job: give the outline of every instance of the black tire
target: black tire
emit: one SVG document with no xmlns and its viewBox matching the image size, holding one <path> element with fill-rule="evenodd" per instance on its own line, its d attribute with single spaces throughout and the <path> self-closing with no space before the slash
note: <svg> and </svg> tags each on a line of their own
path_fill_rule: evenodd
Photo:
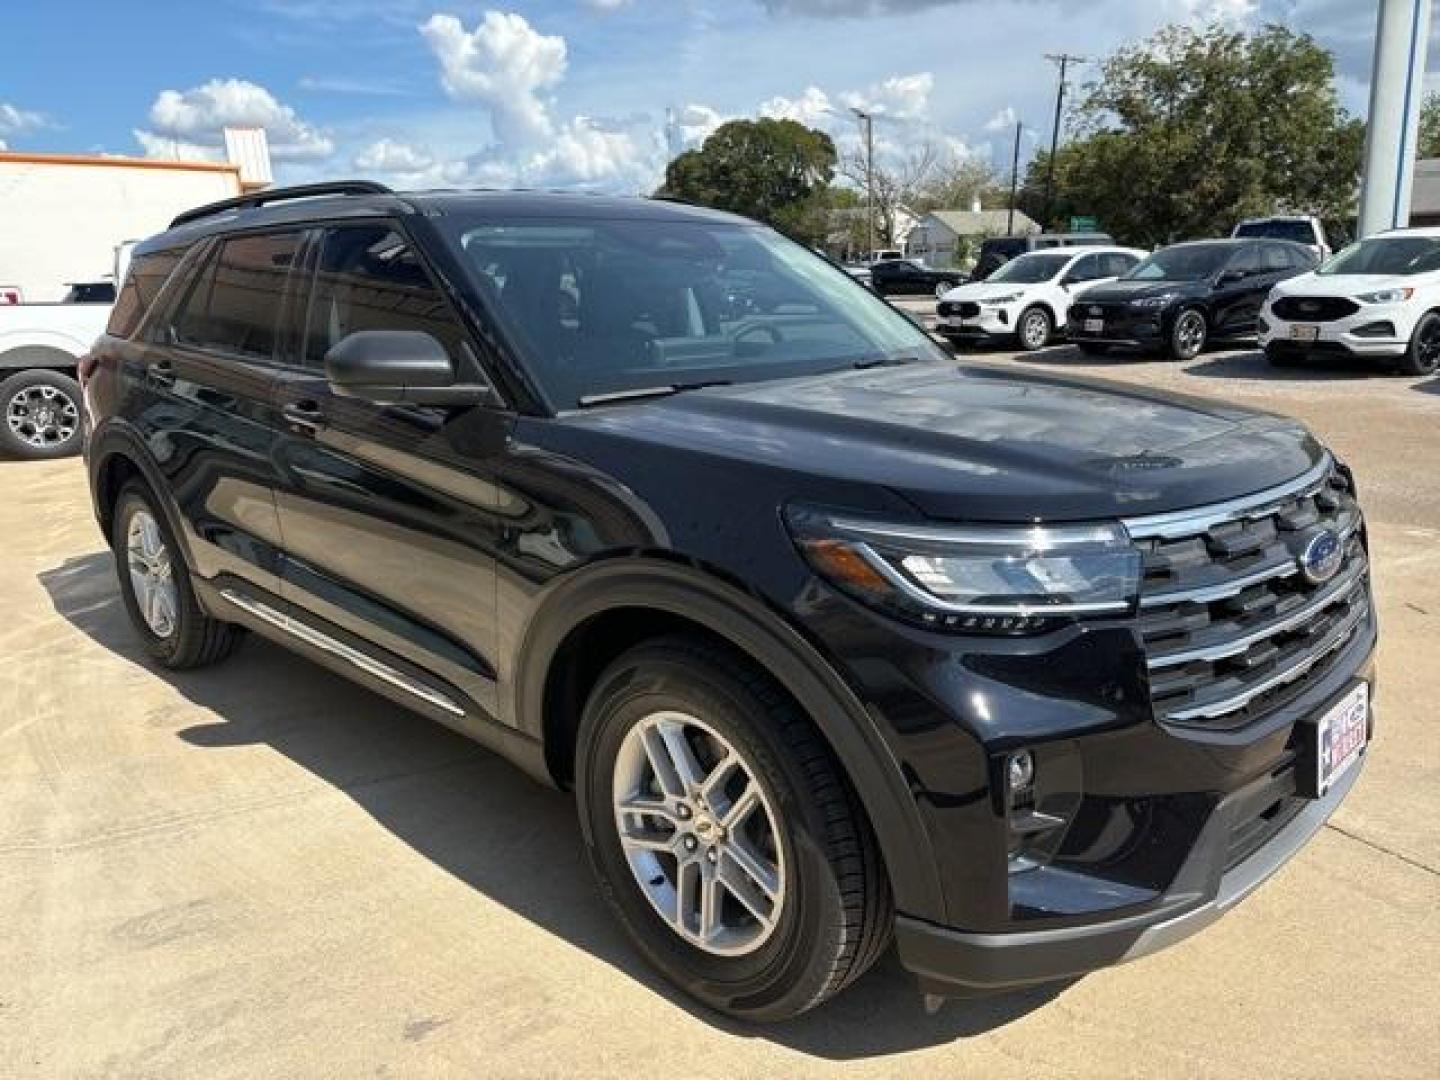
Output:
<svg viewBox="0 0 1440 1080">
<path fill-rule="evenodd" d="M 1048 310 L 1037 305 L 1025 309 L 1018 318 L 1016 325 L 1016 336 L 1020 348 L 1027 352 L 1035 352 L 1046 347 L 1050 344 L 1054 334 L 1054 321 Z"/>
<path fill-rule="evenodd" d="M 1165 354 L 1171 359 L 1178 361 L 1187 361 L 1199 356 L 1204 349 L 1208 339 L 1208 326 L 1203 312 L 1195 308 L 1187 308 L 1178 313 L 1172 324 Z"/>
<path fill-rule="evenodd" d="M 45 460 L 70 456 L 80 452 L 82 441 L 83 396 L 79 384 L 72 378 L 60 372 L 46 369 L 28 369 L 11 375 L 0 382 L 0 449 L 12 457 L 28 460 Z"/>
<path fill-rule="evenodd" d="M 620 656 L 600 678 L 585 707 L 577 742 L 576 789 L 583 834 L 601 892 L 642 954 L 670 980 L 709 1007 L 752 1022 L 789 1019 L 822 1003 L 863 974 L 888 946 L 893 929 L 893 900 L 873 832 L 836 761 L 811 724 L 767 676 L 744 659 L 706 642 L 677 636 L 643 644 Z M 730 742 L 771 802 L 786 869 L 779 912 L 772 931 L 752 953 L 722 957 L 686 940 L 661 917 L 642 891 L 622 848 L 615 813 L 615 765 L 629 731 L 656 712 L 679 712 L 699 719 Z"/>
<path fill-rule="evenodd" d="M 165 516 L 158 507 L 150 490 L 141 481 L 131 480 L 120 490 L 112 518 L 111 544 L 123 601 L 130 619 L 148 654 L 164 667 L 175 670 L 203 667 L 218 662 L 231 654 L 243 637 L 243 628 L 213 618 L 205 613 L 197 602 L 183 555 Z M 154 631 L 141 611 L 128 565 L 127 542 L 132 519 L 142 510 L 155 521 L 167 555 L 176 596 L 174 630 L 162 636 Z"/>
<path fill-rule="evenodd" d="M 1091 356 L 1106 356 L 1110 351 L 1110 344 L 1082 341 L 1077 343 L 1079 349 L 1083 354 Z"/>
<path fill-rule="evenodd" d="M 1396 367 L 1400 374 L 1413 377 L 1431 375 L 1440 369 L 1440 314 L 1432 312 L 1425 315 L 1416 326 L 1406 353 L 1398 360 Z"/>
</svg>

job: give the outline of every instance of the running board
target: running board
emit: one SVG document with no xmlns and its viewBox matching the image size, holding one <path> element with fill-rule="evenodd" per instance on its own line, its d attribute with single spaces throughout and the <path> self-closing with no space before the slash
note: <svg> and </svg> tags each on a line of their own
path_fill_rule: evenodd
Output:
<svg viewBox="0 0 1440 1080">
<path fill-rule="evenodd" d="M 454 716 L 465 717 L 467 712 L 454 701 L 419 681 L 275 608 L 231 589 L 221 589 L 220 596 L 227 602 L 293 637 L 344 661 L 372 676 Z"/>
</svg>

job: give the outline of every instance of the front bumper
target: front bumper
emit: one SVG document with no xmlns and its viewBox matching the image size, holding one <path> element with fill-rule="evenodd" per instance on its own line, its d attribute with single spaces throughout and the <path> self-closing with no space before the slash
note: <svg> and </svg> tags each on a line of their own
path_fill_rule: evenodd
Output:
<svg viewBox="0 0 1440 1080">
<path fill-rule="evenodd" d="M 1066 330 L 1069 341 L 1113 345 L 1155 346 L 1166 342 L 1168 308 L 1137 308 L 1130 305 L 1106 305 L 1099 315 L 1089 314 L 1091 306 L 1081 300 L 1072 309 Z M 1099 328 L 1094 328 L 1097 321 L 1101 324 Z"/>
<path fill-rule="evenodd" d="M 1404 304 L 1367 306 L 1347 318 L 1326 322 L 1305 322 L 1289 321 L 1277 317 L 1268 303 L 1261 316 L 1258 338 L 1260 346 L 1265 349 L 1300 356 L 1328 354 L 1360 358 L 1396 358 L 1406 353 L 1416 319 Z M 1389 331 L 1384 333 L 1356 333 L 1372 326 Z"/>
<path fill-rule="evenodd" d="M 972 316 L 938 316 L 936 323 L 936 332 L 950 339 L 976 341 L 1015 336 L 1018 310 L 1012 310 L 1012 306 L 987 306 L 981 305 L 978 313 Z"/>
<path fill-rule="evenodd" d="M 925 992 L 954 996 L 996 992 L 1079 976 L 1102 967 L 1137 959 L 1176 943 L 1210 925 L 1245 898 L 1297 853 L 1324 824 L 1354 785 L 1365 762 L 1364 756 L 1323 799 L 1308 801 L 1267 842 L 1228 870 L 1222 869 L 1236 829 L 1258 803 L 1269 802 L 1288 783 L 1293 793 L 1293 777 L 1266 777 L 1224 799 L 1215 810 L 1162 905 L 1141 914 L 1096 924 L 1014 933 L 967 933 L 901 915 L 897 918 L 896 937 L 901 963 L 919 979 Z"/>
</svg>

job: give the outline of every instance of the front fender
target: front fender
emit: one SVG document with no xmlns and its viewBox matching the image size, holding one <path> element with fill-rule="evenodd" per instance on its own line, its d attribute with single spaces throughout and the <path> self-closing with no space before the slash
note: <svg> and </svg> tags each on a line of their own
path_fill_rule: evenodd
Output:
<svg viewBox="0 0 1440 1080">
<path fill-rule="evenodd" d="M 692 565 L 636 555 L 598 563 L 557 581 L 541 600 L 518 651 L 515 672 L 516 718 L 523 732 L 539 740 L 545 737 L 545 695 L 550 662 L 570 633 L 598 614 L 622 608 L 647 608 L 691 621 L 735 646 L 782 683 L 812 719 L 844 768 L 866 811 L 881 847 L 899 908 L 908 913 L 931 912 L 930 918 L 943 919 L 944 908 L 938 872 L 924 825 L 900 767 L 871 713 L 819 651 L 800 633 L 760 599 Z"/>
</svg>

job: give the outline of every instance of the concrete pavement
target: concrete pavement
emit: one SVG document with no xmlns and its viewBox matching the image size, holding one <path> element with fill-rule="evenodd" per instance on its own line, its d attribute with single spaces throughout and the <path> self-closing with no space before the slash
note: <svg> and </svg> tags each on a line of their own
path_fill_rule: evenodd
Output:
<svg viewBox="0 0 1440 1080">
<path fill-rule="evenodd" d="M 1168 952 L 1060 988 L 977 1003 L 950 1003 L 931 1016 L 891 958 L 833 1004 L 789 1026 L 744 1029 L 697 1009 L 649 974 L 614 927 L 591 886 L 568 797 L 539 788 L 484 751 L 270 645 L 252 639 L 228 665 L 195 674 L 160 674 L 145 663 L 125 622 L 111 564 L 90 517 L 79 463 L 0 464 L 0 599 L 0 1077 L 308 1077 L 549 1076 L 792 1077 L 832 1075 L 931 1077 L 1440 1077 L 1440 691 L 1440 380 L 1417 382 L 1344 371 L 1271 373 L 1253 354 L 1209 354 L 1188 365 L 1086 360 L 1067 348 L 1034 357 L 983 354 L 977 362 L 1089 373 L 1260 404 L 1305 418 L 1355 466 L 1372 527 L 1382 621 L 1380 732 L 1363 778 L 1337 817 L 1295 861 L 1216 927 Z"/>
</svg>

